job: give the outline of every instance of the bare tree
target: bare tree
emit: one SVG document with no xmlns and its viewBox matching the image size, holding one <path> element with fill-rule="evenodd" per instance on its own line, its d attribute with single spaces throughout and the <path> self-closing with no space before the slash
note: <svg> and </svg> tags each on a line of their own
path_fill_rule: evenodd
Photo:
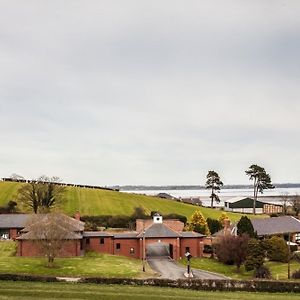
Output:
<svg viewBox="0 0 300 300">
<path fill-rule="evenodd" d="M 43 212 L 49 212 L 53 207 L 58 206 L 62 202 L 65 189 L 65 187 L 60 184 L 60 179 L 57 177 L 53 177 L 49 178 L 45 176 L 42 176 L 35 180 L 31 180 L 30 182 L 23 185 L 21 187 L 18 191 L 18 199 L 21 204 L 27 208 L 30 208 L 34 213 Z"/>
<path fill-rule="evenodd" d="M 78 227 L 74 224 L 74 220 L 63 214 L 59 213 L 49 213 L 47 214 L 34 214 L 29 220 L 24 230 L 27 233 L 23 235 L 26 239 L 30 240 L 35 243 L 41 255 L 46 256 L 48 261 L 48 266 L 51 267 L 53 266 L 54 258 L 63 253 L 63 245 L 69 240 L 79 238 L 75 231 L 79 231 Z"/>
<path fill-rule="evenodd" d="M 300 212 L 300 195 L 296 194 L 296 195 L 290 197 L 289 201 L 288 202 L 291 206 L 295 215 L 298 216 L 299 216 Z"/>
</svg>

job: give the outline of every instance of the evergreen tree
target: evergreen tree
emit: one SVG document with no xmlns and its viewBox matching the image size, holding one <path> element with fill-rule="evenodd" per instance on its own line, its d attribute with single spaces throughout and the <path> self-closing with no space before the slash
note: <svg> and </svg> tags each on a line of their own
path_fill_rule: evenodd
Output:
<svg viewBox="0 0 300 300">
<path fill-rule="evenodd" d="M 254 270 L 254 269 L 257 270 L 262 266 L 263 266 L 265 255 L 265 251 L 262 245 L 261 241 L 254 239 L 250 239 L 248 243 L 248 248 L 247 255 L 245 263 L 245 267 L 247 271 Z"/>
<path fill-rule="evenodd" d="M 256 214 L 256 203 L 259 191 L 262 194 L 265 189 L 273 189 L 274 187 L 271 182 L 271 178 L 269 174 L 267 173 L 266 172 L 264 168 L 254 164 L 249 167 L 249 169 L 245 171 L 246 175 L 248 175 L 250 180 L 253 180 L 253 193 L 254 198 L 253 205 L 253 214 Z"/>
<path fill-rule="evenodd" d="M 208 225 L 206 220 L 199 209 L 195 211 L 191 217 L 190 225 L 189 226 L 190 229 L 195 231 L 206 235 L 210 235 L 210 233 Z"/>
<path fill-rule="evenodd" d="M 254 237 L 255 235 L 254 229 L 250 219 L 246 216 L 242 216 L 238 223 L 237 224 L 237 231 L 238 235 L 247 234 L 248 234 L 249 237 Z"/>
<path fill-rule="evenodd" d="M 223 185 L 223 183 L 220 179 L 220 177 L 218 173 L 212 170 L 208 172 L 207 177 L 206 175 L 207 180 L 205 185 L 206 189 L 211 189 L 211 196 L 210 194 L 211 202 L 211 206 L 213 209 L 213 205 L 214 199 L 218 204 L 220 201 L 219 197 L 217 194 L 220 190 Z"/>
</svg>

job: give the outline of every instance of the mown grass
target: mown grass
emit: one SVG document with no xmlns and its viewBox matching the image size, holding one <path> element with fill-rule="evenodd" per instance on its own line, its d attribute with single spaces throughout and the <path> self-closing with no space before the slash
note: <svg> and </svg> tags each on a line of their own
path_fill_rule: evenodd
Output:
<svg viewBox="0 0 300 300">
<path fill-rule="evenodd" d="M 299 299 L 299 294 L 287 293 L 270 293 L 230 292 L 224 292 L 196 291 L 183 289 L 139 286 L 109 285 L 83 284 L 53 283 L 20 282 L 0 281 L 0 299 L 22 299 L 26 300 L 37 299 L 92 299 L 108 300 L 118 299 L 146 300 L 169 299 L 206 299 L 225 300 L 229 299 L 236 300 L 240 300 L 244 299 L 251 300 L 288 300 Z"/>
<path fill-rule="evenodd" d="M 71 187 L 67 187 L 62 207 L 64 212 L 72 216 L 77 210 L 83 215 L 129 215 L 133 213 L 135 207 L 143 207 L 149 215 L 151 211 L 158 211 L 163 214 L 175 213 L 184 215 L 189 219 L 193 213 L 198 208 L 195 206 L 174 201 L 149 196 L 119 192 L 109 191 L 94 189 Z M 0 182 L 0 206 L 5 205 L 8 201 L 16 198 L 17 192 L 21 184 L 9 182 Z M 221 211 L 209 208 L 200 207 L 201 212 L 203 213 L 204 217 L 218 219 L 221 214 Z M 234 213 L 227 213 L 232 221 L 237 221 L 241 218 L 242 214 Z M 255 216 L 258 217 L 266 217 L 264 216 Z"/>
<path fill-rule="evenodd" d="M 121 256 L 115 256 L 106 254 L 88 253 L 84 257 L 62 258 L 56 258 L 55 261 L 54 267 L 48 268 L 46 258 L 18 257 L 14 256 L 16 246 L 15 242 L 9 241 L 0 241 L 0 273 L 19 274 L 44 275 L 78 277 L 82 276 L 99 277 L 147 277 L 155 275 L 150 267 L 146 268 L 146 273 L 142 272 L 142 265 L 141 260 L 128 258 Z"/>
<path fill-rule="evenodd" d="M 191 258 L 191 267 L 196 269 L 200 269 L 208 271 L 222 274 L 233 279 L 238 279 L 245 280 L 253 278 L 253 271 L 249 271 L 247 272 L 243 265 L 240 269 L 240 273 L 237 273 L 236 266 L 230 265 L 226 265 L 217 261 L 218 260 L 207 258 Z M 269 261 L 264 264 L 269 267 L 272 275 L 272 278 L 278 280 L 288 280 L 287 270 L 288 272 L 288 267 L 287 263 L 273 262 Z M 296 270 L 300 269 L 300 263 L 296 261 L 291 261 L 291 274 Z M 181 264 L 186 265 L 186 258 L 178 261 Z"/>
</svg>

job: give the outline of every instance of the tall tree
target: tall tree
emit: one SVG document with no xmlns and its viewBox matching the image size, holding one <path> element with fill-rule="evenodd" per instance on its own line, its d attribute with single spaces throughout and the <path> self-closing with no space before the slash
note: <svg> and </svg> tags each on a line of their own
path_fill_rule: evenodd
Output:
<svg viewBox="0 0 300 300">
<path fill-rule="evenodd" d="M 269 174 L 267 173 L 266 172 L 264 168 L 255 164 L 252 164 L 249 168 L 249 169 L 245 171 L 246 175 L 248 175 L 250 180 L 253 180 L 253 214 L 256 214 L 256 203 L 259 191 L 262 194 L 265 189 L 273 189 L 274 187 L 271 182 L 271 178 Z"/>
<path fill-rule="evenodd" d="M 298 194 L 295 195 L 290 197 L 289 201 L 288 202 L 291 207 L 292 207 L 293 211 L 296 216 L 299 216 L 300 212 L 300 195 L 296 195 Z"/>
<path fill-rule="evenodd" d="M 205 185 L 206 189 L 210 189 L 211 191 L 211 196 L 210 194 L 211 202 L 211 206 L 213 209 L 213 205 L 214 199 L 218 204 L 220 201 L 219 197 L 217 194 L 221 189 L 222 185 L 223 187 L 223 183 L 220 179 L 220 177 L 218 173 L 212 170 L 209 170 L 207 176 L 206 175 L 207 180 Z"/>
<path fill-rule="evenodd" d="M 40 211 L 46 212 L 50 211 L 53 207 L 57 205 L 61 202 L 63 198 L 63 194 L 65 190 L 65 187 L 59 184 L 60 181 L 58 177 L 49 178 L 45 176 L 40 176 L 37 180 L 33 180 L 21 186 L 21 187 L 18 191 L 18 200 L 20 204 L 36 213 Z"/>
</svg>

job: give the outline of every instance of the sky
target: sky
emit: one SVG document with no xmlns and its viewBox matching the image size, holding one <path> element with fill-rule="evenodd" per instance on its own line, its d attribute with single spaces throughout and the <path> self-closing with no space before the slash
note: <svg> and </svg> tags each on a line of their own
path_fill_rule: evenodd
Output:
<svg viewBox="0 0 300 300">
<path fill-rule="evenodd" d="M 58 176 L 65 182 L 104 185 L 144 184 L 149 185 L 180 184 L 204 184 L 208 170 L 216 170 L 225 184 L 239 184 L 250 183 L 244 171 L 253 163 L 263 166 L 276 183 L 300 182 L 300 125 L 300 1 L 253 0 L 249 1 L 201 1 L 197 0 L 131 1 L 98 0 L 80 1 L 43 0 L 29 1 L 0 0 L 0 177 L 9 177 L 13 172 L 32 179 L 41 175 Z"/>
</svg>

